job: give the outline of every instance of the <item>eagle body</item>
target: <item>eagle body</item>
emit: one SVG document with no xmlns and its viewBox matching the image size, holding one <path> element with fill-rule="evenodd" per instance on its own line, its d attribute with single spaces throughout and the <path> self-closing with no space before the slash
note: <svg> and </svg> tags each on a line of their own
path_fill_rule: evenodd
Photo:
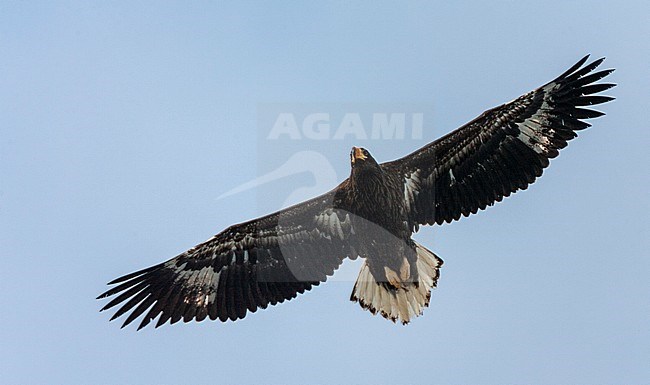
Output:
<svg viewBox="0 0 650 385">
<path fill-rule="evenodd" d="M 366 259 L 373 277 L 379 282 L 391 282 L 386 273 L 398 275 L 399 281 L 417 278 L 417 272 L 415 268 L 415 244 L 410 238 L 412 233 L 408 223 L 407 208 L 402 198 L 404 189 L 403 178 L 395 171 L 378 164 L 366 149 L 359 149 L 355 147 L 352 151 L 366 152 L 365 159 L 356 160 L 353 164 L 348 184 L 341 189 L 345 194 L 347 207 L 352 214 L 354 228 L 358 229 L 357 233 L 358 255 Z M 408 276 L 402 277 L 395 273 L 408 267 Z M 398 281 L 392 284 L 398 286 Z"/>
<path fill-rule="evenodd" d="M 350 298 L 363 308 L 390 320 L 405 323 L 420 315 L 429 304 L 431 292 L 437 285 L 442 259 L 410 237 L 423 225 L 442 225 L 485 209 L 535 182 L 558 154 L 579 132 L 591 125 L 585 121 L 605 114 L 589 107 L 614 100 L 598 94 L 616 85 L 597 82 L 610 74 L 612 69 L 595 71 L 604 58 L 587 63 L 587 55 L 552 81 L 505 104 L 486 111 L 475 119 L 448 134 L 397 160 L 378 164 L 365 148 L 352 147 L 350 176 L 332 190 L 322 195 L 263 217 L 230 226 L 207 240 L 164 262 L 126 275 L 109 282 L 113 286 L 97 298 L 113 297 L 101 310 L 119 306 L 111 320 L 128 313 L 122 328 L 142 316 L 138 330 L 157 318 L 156 327 L 168 323 L 211 320 L 232 321 L 244 318 L 248 314 L 291 299 L 328 279 L 346 258 L 364 260 Z"/>
</svg>

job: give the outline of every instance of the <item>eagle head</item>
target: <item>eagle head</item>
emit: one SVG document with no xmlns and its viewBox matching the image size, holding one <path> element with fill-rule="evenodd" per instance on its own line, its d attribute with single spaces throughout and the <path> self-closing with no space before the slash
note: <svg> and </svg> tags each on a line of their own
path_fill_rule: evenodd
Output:
<svg viewBox="0 0 650 385">
<path fill-rule="evenodd" d="M 350 154 L 351 165 L 353 170 L 376 168 L 378 168 L 378 164 L 375 160 L 365 148 L 357 147 L 352 147 Z"/>
<path fill-rule="evenodd" d="M 351 165 L 354 166 L 358 163 L 364 162 L 370 159 L 374 160 L 370 154 L 365 148 L 357 147 L 352 147 L 352 149 L 350 153 Z"/>
</svg>

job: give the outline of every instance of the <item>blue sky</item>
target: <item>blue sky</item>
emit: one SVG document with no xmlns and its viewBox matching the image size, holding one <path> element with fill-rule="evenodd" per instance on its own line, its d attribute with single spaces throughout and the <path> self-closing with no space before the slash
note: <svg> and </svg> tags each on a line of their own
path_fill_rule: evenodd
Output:
<svg viewBox="0 0 650 385">
<path fill-rule="evenodd" d="M 0 281 L 0 371 L 4 383 L 114 384 L 119 383 L 256 383 L 617 384 L 640 384 L 649 382 L 650 324 L 648 166 L 649 5 L 644 1 L 452 2 L 333 2 L 326 5 L 295 2 L 238 2 L 235 6 L 216 2 L 4 2 L 0 3 Z M 332 172 L 338 182 L 349 174 L 349 146 L 366 145 L 379 161 L 397 158 L 474 118 L 484 110 L 510 100 L 554 78 L 585 54 L 608 57 L 604 66 L 618 68 L 610 79 L 620 85 L 608 93 L 618 99 L 599 108 L 607 112 L 555 159 L 542 178 L 530 188 L 477 215 L 443 227 L 422 229 L 415 237 L 445 260 L 439 285 L 425 314 L 406 328 L 373 316 L 349 301 L 355 264 L 344 265 L 341 277 L 290 302 L 226 325 L 214 322 L 179 324 L 139 332 L 108 322 L 109 314 L 97 313 L 102 304 L 94 299 L 114 277 L 170 258 L 228 226 L 278 209 L 294 191 L 306 188 L 323 192 L 332 187 L 317 177 Z M 352 136 L 322 141 L 269 141 L 262 112 L 331 112 L 333 117 L 349 108 L 361 114 L 381 107 L 425 111 L 423 138 L 364 140 Z M 324 155 L 323 169 L 295 175 L 223 199 L 218 196 L 279 166 L 303 147 Z"/>
</svg>

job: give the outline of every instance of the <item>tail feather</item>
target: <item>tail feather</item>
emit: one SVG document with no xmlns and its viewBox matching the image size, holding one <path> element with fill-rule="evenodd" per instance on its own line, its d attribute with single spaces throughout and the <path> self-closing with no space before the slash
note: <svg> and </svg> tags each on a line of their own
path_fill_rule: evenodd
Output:
<svg viewBox="0 0 650 385">
<path fill-rule="evenodd" d="M 361 307 L 375 314 L 379 313 L 385 318 L 395 322 L 399 319 L 404 324 L 409 323 L 411 319 L 422 314 L 424 309 L 429 303 L 432 289 L 436 287 L 439 274 L 439 269 L 444 262 L 432 252 L 424 247 L 416 243 L 418 278 L 418 283 L 412 282 L 398 288 L 382 283 L 378 283 L 370 272 L 367 261 L 363 264 L 357 280 L 352 291 L 351 301 L 358 302 Z"/>
</svg>

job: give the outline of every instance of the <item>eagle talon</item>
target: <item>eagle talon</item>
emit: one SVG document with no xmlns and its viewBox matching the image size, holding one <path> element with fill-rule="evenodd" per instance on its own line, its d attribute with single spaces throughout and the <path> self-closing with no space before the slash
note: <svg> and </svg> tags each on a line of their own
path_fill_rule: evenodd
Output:
<svg viewBox="0 0 650 385">
<path fill-rule="evenodd" d="M 396 272 L 388 267 L 384 267 L 386 277 L 391 286 L 392 286 L 397 289 L 401 288 L 402 286 L 402 281 Z"/>
<path fill-rule="evenodd" d="M 400 277 L 402 282 L 405 282 L 409 280 L 410 276 L 410 265 L 405 256 L 403 260 L 402 264 L 400 268 Z"/>
</svg>

